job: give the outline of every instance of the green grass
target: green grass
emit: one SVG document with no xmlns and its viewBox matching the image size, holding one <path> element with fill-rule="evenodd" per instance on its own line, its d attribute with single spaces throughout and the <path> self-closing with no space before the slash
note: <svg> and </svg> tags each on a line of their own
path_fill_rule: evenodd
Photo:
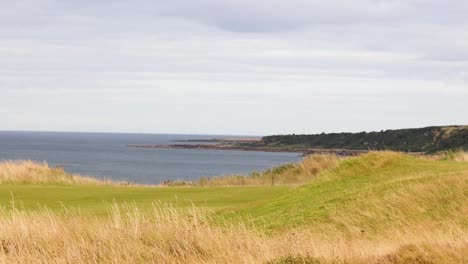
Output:
<svg viewBox="0 0 468 264">
<path fill-rule="evenodd" d="M 16 208 L 28 210 L 47 208 L 57 212 L 68 210 L 78 210 L 82 213 L 102 215 L 106 213 L 110 204 L 132 203 L 141 208 L 150 208 L 154 202 L 168 203 L 175 207 L 200 206 L 215 210 L 224 219 L 236 221 L 250 221 L 269 230 L 278 230 L 302 226 L 338 229 L 348 233 L 364 229 L 369 232 L 406 225 L 411 222 L 415 225 L 426 221 L 437 224 L 449 219 L 458 219 L 463 226 L 467 225 L 467 219 L 464 215 L 467 211 L 468 183 L 468 163 L 464 162 L 433 160 L 391 152 L 376 152 L 339 161 L 337 165 L 318 174 L 311 183 L 298 187 L 276 186 L 200 187 L 162 187 L 116 186 L 85 184 L 0 184 L 0 205 L 11 208 L 13 200 Z"/>
<path fill-rule="evenodd" d="M 81 185 L 64 185 L 0 184 L 0 205 L 11 208 L 13 200 L 16 208 L 27 210 L 32 210 L 42 208 L 47 208 L 57 212 L 64 211 L 64 207 L 70 210 L 79 209 L 81 213 L 100 214 L 106 213 L 109 204 L 133 203 L 142 208 L 151 207 L 156 202 L 169 203 L 176 207 L 183 207 L 195 205 L 215 209 L 236 206 L 254 201 L 270 200 L 287 192 L 291 187 L 280 186 L 270 187 L 172 187 L 168 188 L 160 187 L 128 187 Z"/>
<path fill-rule="evenodd" d="M 342 159 L 326 156 L 316 162 L 305 160 L 294 167 L 274 171 L 276 177 L 289 177 L 292 169 L 302 168 L 298 174 L 311 173 L 310 182 L 301 186 L 170 187 L 126 186 L 70 176 L 62 171 L 30 163 L 6 164 L 0 177 L 9 181 L 0 185 L 0 241 L 0 258 L 13 263 L 49 262 L 67 254 L 67 262 L 95 263 L 98 255 L 102 263 L 115 263 L 116 259 L 128 263 L 164 262 L 169 263 L 233 263 L 460 263 L 466 263 L 468 219 L 468 163 L 465 154 L 416 157 L 394 152 L 373 152 L 357 157 Z M 317 171 L 317 164 L 328 164 L 327 160 L 333 162 Z M 46 177 L 52 172 L 54 177 Z"/>
<path fill-rule="evenodd" d="M 306 225 L 313 229 L 326 226 L 331 229 L 339 229 L 348 233 L 363 230 L 370 232 L 383 231 L 386 227 L 393 228 L 410 223 L 416 224 L 424 222 L 430 222 L 434 224 L 441 224 L 445 221 L 455 219 L 459 221 L 466 227 L 468 222 L 466 215 L 468 198 L 468 163 L 464 162 L 425 160 L 402 154 L 385 152 L 383 153 L 372 153 L 350 159 L 342 160 L 337 167 L 323 172 L 312 183 L 290 191 L 282 196 L 272 200 L 240 205 L 233 209 L 226 210 L 224 216 L 230 218 L 250 219 L 255 223 L 270 229 L 282 229 Z"/>
</svg>

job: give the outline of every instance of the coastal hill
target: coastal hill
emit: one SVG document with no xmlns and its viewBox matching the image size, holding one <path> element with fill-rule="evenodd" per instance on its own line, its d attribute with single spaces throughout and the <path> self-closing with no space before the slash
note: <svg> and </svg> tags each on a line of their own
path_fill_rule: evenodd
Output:
<svg viewBox="0 0 468 264">
<path fill-rule="evenodd" d="M 335 154 L 341 156 L 353 156 L 358 155 L 375 150 L 386 150 L 418 153 L 422 152 L 427 153 L 431 153 L 451 150 L 455 151 L 462 150 L 468 150 L 468 126 L 431 126 L 433 127 L 388 130 L 377 132 L 343 133 L 327 133 L 307 135 L 278 135 L 266 136 L 262 138 L 251 138 L 209 139 L 200 140 L 200 139 L 177 141 L 177 144 L 165 145 L 128 145 L 128 147 L 145 148 L 180 149 L 230 150 L 243 151 L 291 152 L 302 153 L 305 155 L 316 154 Z"/>
<path fill-rule="evenodd" d="M 327 133 L 308 135 L 277 135 L 264 137 L 258 142 L 248 144 L 261 148 L 289 148 L 287 149 L 295 148 L 306 149 L 310 148 L 317 149 L 338 149 L 361 150 L 388 150 L 410 152 L 434 152 L 448 150 L 468 150 L 468 126 L 434 126 L 430 127 L 406 129 L 388 130 L 377 132 L 343 133 Z"/>
</svg>

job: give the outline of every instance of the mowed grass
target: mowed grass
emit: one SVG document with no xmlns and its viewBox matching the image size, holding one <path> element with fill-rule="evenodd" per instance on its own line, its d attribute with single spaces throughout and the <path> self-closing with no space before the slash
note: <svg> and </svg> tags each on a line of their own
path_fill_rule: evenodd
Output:
<svg viewBox="0 0 468 264">
<path fill-rule="evenodd" d="M 107 214 L 111 205 L 131 204 L 140 208 L 145 209 L 153 207 L 154 203 L 163 204 L 174 207 L 182 207 L 195 206 L 216 209 L 244 204 L 254 201 L 270 200 L 283 194 L 293 187 L 285 186 L 257 186 L 235 187 L 171 187 L 135 185 L 124 182 L 114 182 L 66 173 L 63 169 L 50 167 L 46 164 L 29 161 L 8 162 L 0 163 L 0 206 L 25 210 L 47 209 L 56 212 L 76 211 L 82 214 L 102 215 Z"/>
<path fill-rule="evenodd" d="M 0 184 L 0 205 L 10 208 L 14 205 L 17 209 L 33 210 L 46 208 L 60 213 L 66 210 L 78 210 L 83 214 L 103 214 L 107 213 L 109 205 L 122 204 L 132 204 L 142 208 L 150 208 L 155 203 L 165 203 L 174 207 L 196 206 L 217 209 L 245 204 L 255 201 L 271 200 L 286 193 L 293 187 L 277 186 L 215 187 L 145 187 L 85 185 L 60 185 Z"/>
</svg>

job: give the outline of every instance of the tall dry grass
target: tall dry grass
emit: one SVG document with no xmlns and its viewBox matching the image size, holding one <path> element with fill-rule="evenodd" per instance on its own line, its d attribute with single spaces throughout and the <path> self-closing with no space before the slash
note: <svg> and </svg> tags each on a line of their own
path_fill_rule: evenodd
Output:
<svg viewBox="0 0 468 264">
<path fill-rule="evenodd" d="M 423 158 L 431 160 L 450 161 L 467 162 L 468 162 L 468 152 L 464 151 L 443 151 L 434 154 L 428 155 L 420 155 L 421 158 Z"/>
<path fill-rule="evenodd" d="M 335 155 L 312 155 L 304 158 L 301 162 L 297 163 L 286 164 L 273 168 L 261 173 L 252 173 L 248 176 L 229 176 L 203 177 L 196 181 L 167 181 L 161 185 L 175 186 L 179 185 L 198 186 L 233 186 L 256 185 L 274 185 L 297 184 L 302 184 L 310 182 L 320 171 L 330 168 L 336 165 L 339 158 Z M 134 186 L 137 184 L 131 184 L 127 182 L 118 182 L 107 180 L 102 180 L 91 177 L 67 173 L 61 168 L 50 167 L 46 162 L 42 163 L 28 160 L 22 161 L 6 161 L 0 162 L 0 183 L 33 183 L 80 184 L 119 185 L 130 185 Z"/>
<path fill-rule="evenodd" d="M 346 236 L 339 230 L 326 233 L 309 232 L 305 230 L 294 230 L 268 235 L 242 225 L 226 225 L 213 218 L 210 212 L 200 209 L 178 210 L 167 206 L 157 205 L 150 211 L 141 211 L 135 207 L 126 207 L 111 206 L 108 217 L 101 218 L 83 217 L 70 213 L 66 215 L 58 215 L 45 210 L 38 212 L 29 212 L 7 209 L 0 210 L 0 263 L 269 263 L 462 263 L 468 259 L 468 239 L 466 231 L 461 229 L 457 223 L 447 222 L 443 229 L 421 226 L 413 228 L 393 230 L 375 237 L 367 237 L 363 234 L 352 236 Z"/>
<path fill-rule="evenodd" d="M 61 168 L 56 168 L 50 167 L 47 163 L 43 163 L 27 160 L 25 161 L 4 161 L 0 163 L 0 184 L 5 183 L 36 183 L 75 184 L 88 184 L 111 185 L 128 185 L 128 183 L 122 182 L 114 182 L 107 180 L 100 180 L 95 178 L 72 174 L 67 173 Z"/>
<path fill-rule="evenodd" d="M 411 174 L 407 178 L 393 174 L 384 184 L 368 186 L 357 193 L 351 193 L 335 204 L 327 204 L 333 208 L 326 216 L 296 228 L 283 229 L 267 234 L 261 226 L 226 220 L 216 213 L 202 208 L 177 209 L 167 205 L 155 204 L 152 209 L 142 210 L 135 206 L 109 206 L 108 216 L 83 216 L 72 209 L 61 215 L 47 210 L 33 211 L 21 211 L 12 206 L 0 208 L 0 263 L 273 263 L 428 263 L 468 263 L 468 236 L 467 225 L 468 205 L 466 197 L 467 176 L 457 173 L 443 173 L 444 176 Z M 270 172 L 276 175 L 287 175 L 282 182 L 309 181 L 328 168 L 344 177 L 366 174 L 370 168 L 384 168 L 390 163 L 399 163 L 401 154 L 388 153 L 380 156 L 372 153 L 358 160 L 344 160 L 346 164 L 336 171 L 337 157 L 317 156 L 308 157 L 301 163 Z M 44 182 L 54 182 L 61 179 L 43 176 L 51 171 L 59 175 L 65 172 L 44 165 L 37 168 L 27 162 L 20 167 L 33 168 L 25 169 L 1 167 L 0 172 L 8 176 L 0 176 L 13 182 L 28 182 L 40 179 Z M 268 209 L 276 211 L 282 207 L 277 203 Z M 283 206 L 288 209 L 295 204 L 288 203 Z M 296 196 L 301 201 L 308 196 Z M 65 183 L 74 183 L 67 177 Z M 296 170 L 305 175 L 297 176 Z M 400 172 L 408 173 L 404 167 Z"/>
<path fill-rule="evenodd" d="M 196 181 L 166 181 L 165 184 L 172 186 L 180 185 L 207 186 L 236 186 L 259 185 L 294 185 L 309 183 L 317 175 L 322 171 L 336 166 L 339 160 L 338 156 L 327 154 L 305 156 L 302 161 L 295 163 L 291 163 L 285 164 L 272 168 L 260 173 L 254 172 L 247 176 L 241 175 L 234 175 L 210 177 L 203 177 Z"/>
</svg>

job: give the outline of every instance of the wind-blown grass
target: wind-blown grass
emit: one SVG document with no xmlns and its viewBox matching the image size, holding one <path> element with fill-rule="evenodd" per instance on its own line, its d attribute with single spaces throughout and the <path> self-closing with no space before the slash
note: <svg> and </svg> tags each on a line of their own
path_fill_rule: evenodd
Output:
<svg viewBox="0 0 468 264">
<path fill-rule="evenodd" d="M 468 163 L 464 162 L 428 160 L 394 152 L 374 152 L 357 157 L 350 158 L 340 161 L 338 166 L 321 172 L 312 183 L 305 185 L 271 201 L 258 204 L 241 206 L 231 214 L 235 217 L 249 217 L 255 222 L 273 229 L 306 225 L 312 228 L 327 226 L 331 229 L 338 229 L 346 231 L 350 235 L 360 234 L 362 229 L 368 234 L 383 230 L 388 227 L 416 225 L 428 221 L 434 224 L 442 224 L 448 219 L 459 219 L 463 225 L 468 224 L 468 200 L 467 196 L 468 184 Z M 320 232 L 327 231 L 321 228 Z"/>
<path fill-rule="evenodd" d="M 121 185 L 125 185 L 128 183 L 120 182 L 116 182 L 105 180 L 100 180 L 95 178 L 66 173 L 62 168 L 52 168 L 46 163 L 40 163 L 33 161 L 27 160 L 25 161 L 4 161 L 0 163 L 0 184 L 9 183 L 9 184 L 14 183 L 25 184 L 29 183 L 40 184 L 78 184 Z"/>
<path fill-rule="evenodd" d="M 311 182 L 318 173 L 324 170 L 334 167 L 338 162 L 339 158 L 335 155 L 313 155 L 307 156 L 301 161 L 297 163 L 287 163 L 262 172 L 254 172 L 247 176 L 241 175 L 234 175 L 210 177 L 203 177 L 196 181 L 166 181 L 164 185 L 173 186 L 228 186 L 275 185 L 297 185 Z"/>
<path fill-rule="evenodd" d="M 370 239 L 364 236 L 345 237 L 340 231 L 325 233 L 316 233 L 305 230 L 299 230 L 270 235 L 241 224 L 231 225 L 224 223 L 220 224 L 213 214 L 200 208 L 191 208 L 182 210 L 158 204 L 149 211 L 142 212 L 136 207 L 110 206 L 108 217 L 103 218 L 83 217 L 72 213 L 68 215 L 57 215 L 49 211 L 27 212 L 15 210 L 0 210 L 0 262 L 9 263 L 268 263 L 457 263 L 462 263 L 467 257 L 467 248 L 466 234 L 455 222 L 447 222 L 447 232 L 433 231 L 429 226 L 412 229 L 396 229 L 389 233 L 382 233 L 379 238 Z"/>
<path fill-rule="evenodd" d="M 448 160 L 455 161 L 468 162 L 468 152 L 462 151 L 445 151 L 430 155 L 424 155 L 423 157 L 430 159 L 439 160 Z"/>
<path fill-rule="evenodd" d="M 4 205 L 0 212 L 0 262 L 11 263 L 51 262 L 58 263 L 295 263 L 468 263 L 468 163 L 455 159 L 414 157 L 394 152 L 373 152 L 362 156 L 338 160 L 325 168 L 320 167 L 315 171 L 309 170 L 316 165 L 304 165 L 303 173 L 309 168 L 308 183 L 303 186 L 291 188 L 275 195 L 271 195 L 210 209 L 201 206 L 185 208 L 157 203 L 150 207 L 113 205 L 109 207 L 106 214 L 97 216 L 86 214 L 80 208 L 71 208 L 64 202 L 65 213 L 60 214 L 46 209 L 23 210 L 18 208 L 19 200 Z M 232 197 L 240 194 L 239 189 L 260 190 L 279 187 L 220 187 L 152 188 L 151 192 L 174 190 L 174 193 L 185 191 L 187 196 L 213 189 L 222 191 L 214 196 Z M 141 187 L 118 188 L 110 186 L 102 186 L 112 191 L 127 189 L 138 198 Z M 290 173 L 290 168 L 276 174 Z M 36 203 L 42 203 L 39 196 Z M 69 191 L 74 192 L 71 184 Z"/>
</svg>

